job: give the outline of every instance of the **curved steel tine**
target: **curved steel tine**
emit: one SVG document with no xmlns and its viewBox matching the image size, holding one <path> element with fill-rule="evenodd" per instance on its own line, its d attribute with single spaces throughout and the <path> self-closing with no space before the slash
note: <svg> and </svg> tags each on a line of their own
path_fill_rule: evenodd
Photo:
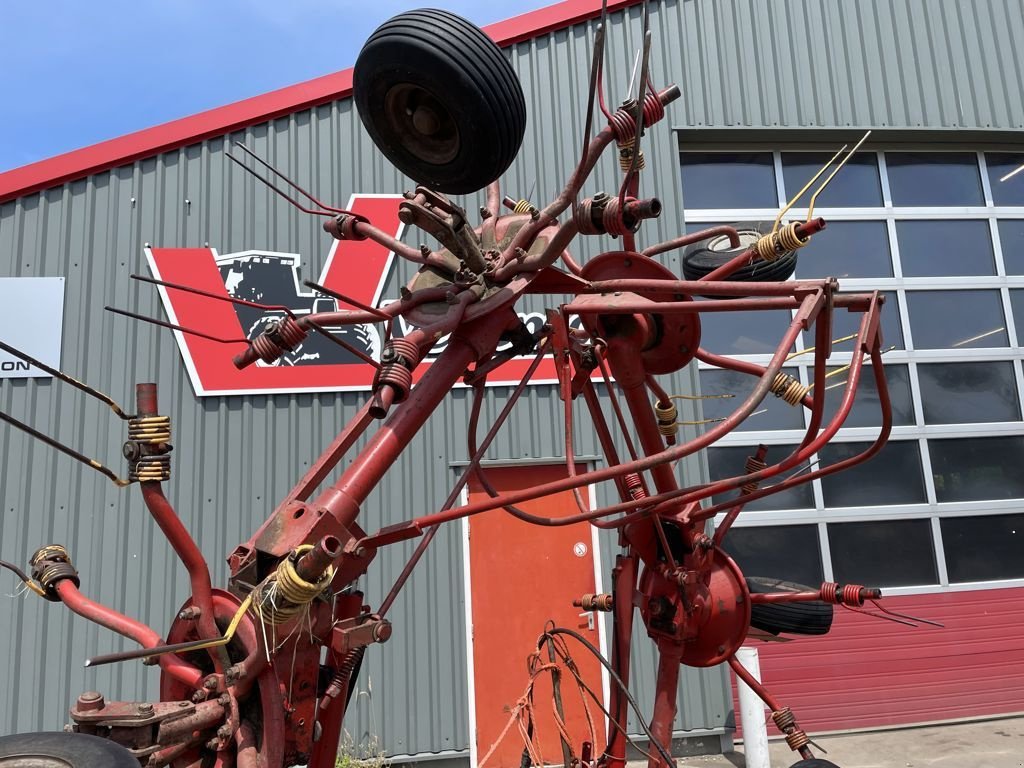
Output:
<svg viewBox="0 0 1024 768">
<path fill-rule="evenodd" d="M 230 152 L 226 152 L 226 157 L 230 160 L 238 165 L 244 170 L 258 179 L 265 185 L 287 201 L 297 209 L 305 213 L 330 217 L 335 215 L 328 210 L 317 210 L 309 208 L 301 204 L 275 185 L 269 180 L 255 170 L 249 167 Z"/>
<path fill-rule="evenodd" d="M 128 420 L 132 417 L 123 410 L 121 406 L 110 396 L 93 388 L 58 369 L 52 367 L 18 349 L 0 341 L 0 349 L 20 359 L 62 381 L 99 400 L 109 406 L 118 417 L 124 420 Z"/>
<path fill-rule="evenodd" d="M 348 351 L 365 363 L 379 370 L 382 365 L 369 355 L 337 337 L 328 330 L 312 323 L 308 326 L 311 327 L 317 332 L 339 346 Z"/>
<path fill-rule="evenodd" d="M 250 340 L 243 338 L 231 339 L 227 339 L 211 335 L 204 332 L 129 311 L 105 305 L 104 309 L 113 313 L 159 326 L 175 330 L 219 343 L 226 344 L 232 344 L 241 343 L 248 344 Z"/>
<path fill-rule="evenodd" d="M 877 609 L 889 615 L 916 622 L 927 624 L 941 628 L 945 628 L 944 624 L 930 620 L 893 611 L 885 607 L 875 600 L 871 600 Z"/>
<path fill-rule="evenodd" d="M 310 280 L 304 280 L 303 285 L 325 295 L 348 304 L 358 309 L 374 315 L 386 321 L 390 321 L 392 317 L 378 308 L 374 308 L 368 304 L 361 302 Z"/>
<path fill-rule="evenodd" d="M 606 0 L 602 3 L 602 21 L 596 28 L 588 93 L 588 99 L 580 159 L 577 165 L 577 175 L 585 162 L 592 129 L 594 109 L 599 79 L 602 75 L 602 64 L 604 52 L 605 27 L 603 18 L 606 14 L 607 5 Z M 578 206 L 578 190 L 574 196 L 573 212 Z"/>
<path fill-rule="evenodd" d="M 242 142 L 236 141 L 235 145 L 244 151 L 244 152 L 281 179 L 292 188 L 324 210 L 340 214 L 349 214 L 350 212 L 342 209 L 327 205 L 315 197 L 269 163 L 262 158 Z"/>
<path fill-rule="evenodd" d="M 131 279 L 173 289 L 187 292 L 217 300 L 239 305 L 252 307 L 269 311 L 282 311 L 294 319 L 295 315 L 291 309 L 283 305 L 270 305 L 237 298 L 227 295 L 220 295 L 187 285 L 173 283 L 159 279 L 137 274 L 131 274 Z"/>
</svg>

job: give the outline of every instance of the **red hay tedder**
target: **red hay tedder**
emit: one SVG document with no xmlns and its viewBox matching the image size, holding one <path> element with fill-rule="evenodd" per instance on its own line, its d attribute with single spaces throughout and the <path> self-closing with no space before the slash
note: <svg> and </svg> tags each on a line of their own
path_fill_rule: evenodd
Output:
<svg viewBox="0 0 1024 768">
<path fill-rule="evenodd" d="M 100 393 L 8 346 L 0 346 L 110 405 L 128 425 L 126 479 L 4 413 L 1 418 L 99 470 L 119 484 L 139 483 L 145 504 L 189 573 L 192 592 L 165 635 L 84 595 L 69 552 L 55 544 L 33 554 L 30 575 L 5 562 L 34 592 L 138 643 L 142 649 L 89 660 L 92 665 L 138 658 L 161 668 L 159 702 L 117 702 L 90 691 L 76 699 L 69 732 L 0 738 L 0 765 L 49 766 L 334 766 L 345 709 L 366 647 L 390 639 L 389 610 L 440 526 L 474 514 L 511 515 L 542 529 L 582 522 L 617 532 L 620 549 L 611 575 L 612 593 L 579 596 L 582 610 L 611 612 L 613 651 L 609 660 L 571 628 L 540 627 L 524 702 L 531 702 L 533 679 L 560 666 L 575 674 L 567 649 L 596 655 L 611 679 L 608 709 L 576 674 L 575 680 L 606 714 L 599 734 L 581 742 L 561 729 L 565 766 L 623 768 L 628 712 L 638 707 L 629 692 L 631 639 L 636 612 L 659 653 L 653 717 L 644 725 L 652 768 L 674 763 L 669 753 L 680 667 L 728 664 L 770 707 L 774 722 L 801 759 L 793 768 L 833 765 L 814 758 L 794 714 L 739 665 L 734 655 L 752 631 L 827 632 L 835 605 L 858 609 L 882 596 L 872 587 L 827 583 L 800 591 L 754 589 L 720 544 L 746 503 L 867 461 L 884 446 L 893 420 L 883 372 L 879 293 L 842 294 L 835 279 L 790 281 L 798 250 L 826 225 L 819 217 L 782 224 L 785 208 L 767 233 L 719 226 L 637 250 L 635 233 L 662 210 L 657 197 L 640 197 L 641 139 L 681 94 L 674 85 L 658 90 L 647 74 L 651 40 L 645 7 L 643 49 L 631 97 L 612 111 L 602 95 L 603 18 L 596 37 L 581 156 L 561 194 L 544 207 L 502 196 L 497 180 L 519 152 L 526 123 L 524 94 L 504 54 L 480 30 L 457 16 L 433 9 L 404 13 L 383 24 L 365 44 L 354 70 L 354 98 L 364 125 L 383 155 L 420 185 L 400 203 L 400 219 L 437 239 L 440 249 L 409 247 L 358 215 L 324 205 L 286 179 L 289 191 L 244 165 L 291 203 L 324 219 L 324 230 L 338 240 L 373 240 L 419 267 L 398 301 L 379 309 L 321 288 L 346 309 L 295 316 L 284 308 L 231 299 L 272 314 L 256 339 L 237 342 L 236 367 L 274 362 L 326 328 L 377 323 L 384 341 L 376 374 L 368 401 L 251 537 L 230 553 L 227 588 L 213 588 L 207 563 L 161 490 L 170 477 L 171 418 L 159 412 L 156 384 L 139 384 L 133 415 Z M 359 514 L 364 501 L 453 387 L 462 381 L 473 389 L 468 465 L 439 510 L 378 530 L 363 530 Z M 566 478 L 511 493 L 495 490 L 480 462 L 539 365 L 547 356 L 554 362 L 564 414 Z M 675 465 L 738 427 L 769 394 L 810 412 L 806 435 L 790 455 L 769 457 L 763 445 L 730 478 L 695 484 L 681 481 Z M 696 361 L 750 375 L 757 385 L 731 415 L 688 442 L 680 442 L 675 401 L 657 380 Z M 701 348 L 701 323 L 714 323 L 718 312 L 789 309 L 795 313 L 767 366 L 731 359 Z M 876 382 L 883 424 L 871 447 L 836 464 L 800 469 L 842 428 L 866 368 Z M 823 393 L 832 343 L 832 315 L 838 309 L 862 315 L 840 407 L 826 420 Z M 418 546 L 382 604 L 371 608 L 351 585 L 370 568 L 380 547 L 419 538 Z M 487 375 L 515 356 L 533 360 L 488 433 L 478 440 L 477 430 Z M 580 472 L 574 458 L 574 403 L 582 399 L 603 452 L 604 467 Z M 618 190 L 579 197 L 601 155 L 614 146 L 623 176 Z M 813 329 L 813 382 L 806 386 L 782 371 L 799 333 Z M 561 518 L 541 517 L 519 508 L 525 501 L 573 490 L 580 510 Z M 531 332 L 514 310 L 527 294 L 555 297 L 540 331 Z M 615 248 L 579 264 L 566 250 L 576 237 L 615 237 Z M 537 764 L 531 707 L 515 705 L 509 720 L 525 738 L 524 765 Z M 700 243 L 681 280 L 658 261 L 658 254 Z M 479 227 L 445 194 L 487 193 Z M 619 500 L 592 510 L 578 489 L 605 482 Z M 842 149 L 790 205 L 832 167 L 809 204 L 849 157 Z M 458 507 L 461 492 L 472 478 L 487 497 Z M 417 367 L 443 336 L 447 348 L 420 377 Z M 417 329 L 399 339 L 390 330 L 399 317 Z M 344 458 L 348 467 L 323 491 L 319 487 Z M 628 458 L 616 451 L 620 438 L 630 446 Z M 351 449 L 364 434 L 369 440 L 355 456 Z M 198 290 L 141 277 L 174 290 Z M 282 175 L 249 153 L 269 174 Z M 712 533 L 708 521 L 725 516 Z"/>
</svg>

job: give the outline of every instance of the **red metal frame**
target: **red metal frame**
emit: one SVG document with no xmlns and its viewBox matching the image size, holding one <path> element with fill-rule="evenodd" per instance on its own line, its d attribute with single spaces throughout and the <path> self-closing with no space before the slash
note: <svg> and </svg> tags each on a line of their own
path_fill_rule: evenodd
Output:
<svg viewBox="0 0 1024 768">
<path fill-rule="evenodd" d="M 282 319 L 234 356 L 238 367 L 273 358 L 301 343 L 309 331 L 355 323 L 391 322 L 399 315 L 419 328 L 401 339 L 387 339 L 372 395 L 254 535 L 231 553 L 229 591 L 213 590 L 208 565 L 152 476 L 141 477 L 142 499 L 189 572 L 192 592 L 164 640 L 153 630 L 83 596 L 66 553 L 42 550 L 33 566 L 42 591 L 89 619 L 138 642 L 148 657 L 162 666 L 161 707 L 83 698 L 72 713 L 80 729 L 117 738 L 174 767 L 206 765 L 272 768 L 305 763 L 314 768 L 332 767 L 352 679 L 367 646 L 389 639 L 387 613 L 441 524 L 501 509 L 533 525 L 557 526 L 583 522 L 618 531 L 621 548 L 613 572 L 611 673 L 627 684 L 635 608 L 660 653 L 650 738 L 659 745 L 651 766 L 664 765 L 673 722 L 680 665 L 705 666 L 726 662 L 772 707 L 774 718 L 794 749 L 809 757 L 806 738 L 790 712 L 739 667 L 733 654 L 748 634 L 752 604 L 820 600 L 849 607 L 880 596 L 877 590 L 829 585 L 804 593 L 751 595 L 739 568 L 719 546 L 745 503 L 863 462 L 879 451 L 891 430 L 892 412 L 881 362 L 880 294 L 840 294 L 835 279 L 753 283 L 728 279 L 736 270 L 760 258 L 756 246 L 740 253 L 702 280 L 678 280 L 650 256 L 723 234 L 738 245 L 738 232 L 723 225 L 634 251 L 633 231 L 661 211 L 657 199 L 638 199 L 638 178 L 627 173 L 617 197 L 576 199 L 600 157 L 613 142 L 620 146 L 658 120 L 680 92 L 674 87 L 640 96 L 644 108 L 621 107 L 589 143 L 563 192 L 545 208 L 499 216 L 499 183 L 491 184 L 479 236 L 507 244 L 485 252 L 470 243 L 462 259 L 445 249 L 428 254 L 402 244 L 362 218 L 341 211 L 325 222 L 325 230 L 340 239 L 371 239 L 421 267 L 398 301 L 383 309 L 367 307 Z M 359 527 L 361 507 L 443 399 L 462 380 L 475 389 L 468 438 L 470 462 L 440 509 L 370 533 Z M 772 393 L 799 333 L 814 328 L 813 390 L 802 391 L 795 404 L 811 411 L 805 437 L 791 454 L 766 465 L 763 446 L 745 472 L 709 483 L 681 483 L 677 463 L 732 432 Z M 567 478 L 501 494 L 488 483 L 482 459 L 542 360 L 549 353 L 554 359 L 564 419 Z M 671 402 L 656 376 L 680 370 L 694 358 L 756 377 L 754 390 L 729 417 L 686 442 L 664 428 L 651 405 Z M 766 367 L 730 359 L 700 348 L 700 322 L 714 322 L 715 312 L 790 309 L 796 312 Z M 883 421 L 875 443 L 855 457 L 761 485 L 798 467 L 832 439 L 851 411 L 866 357 L 871 360 Z M 825 424 L 823 389 L 831 346 L 831 314 L 837 307 L 862 314 L 852 363 L 837 412 Z M 487 373 L 513 353 L 497 351 L 510 338 L 518 352 L 536 356 L 481 444 L 476 436 Z M 371 566 L 378 548 L 423 536 L 383 603 L 374 611 L 350 585 Z M 577 494 L 578 513 L 554 520 L 530 514 L 515 506 L 528 500 L 601 482 L 611 482 L 619 501 L 590 511 Z M 575 469 L 576 399 L 582 399 L 605 455 L 606 466 L 581 473 Z M 607 751 L 596 762 L 612 768 L 624 766 L 628 691 L 621 686 L 612 692 Z M 571 300 L 548 312 L 545 328 L 532 336 L 513 310 L 525 293 L 572 294 Z M 451 222 L 464 214 L 442 196 L 421 187 L 401 204 L 403 214 Z M 565 250 L 576 236 L 622 233 L 628 251 L 611 251 L 580 266 Z M 599 372 L 631 456 L 621 461 L 593 377 Z M 151 463 L 167 456 L 168 444 L 135 436 L 126 445 L 126 454 Z M 136 393 L 139 418 L 157 417 L 156 386 L 143 384 Z M 450 336 L 445 350 L 413 387 L 413 371 L 441 336 Z M 474 475 L 490 497 L 456 508 L 460 492 Z M 102 730 L 104 723 L 123 722 L 128 710 L 139 729 L 162 723 L 156 732 Z M 797 225 L 794 234 L 804 242 L 826 225 L 819 218 Z M 173 702 L 184 716 L 203 706 L 193 728 L 174 723 Z M 568 12 L 590 14 L 589 4 L 570 2 L 556 7 L 562 24 Z M 705 533 L 705 523 L 721 510 L 728 513 L 714 540 Z M 317 489 L 343 459 L 350 459 L 340 477 L 317 494 Z M 715 504 L 701 502 L 740 489 L 737 497 Z"/>
</svg>

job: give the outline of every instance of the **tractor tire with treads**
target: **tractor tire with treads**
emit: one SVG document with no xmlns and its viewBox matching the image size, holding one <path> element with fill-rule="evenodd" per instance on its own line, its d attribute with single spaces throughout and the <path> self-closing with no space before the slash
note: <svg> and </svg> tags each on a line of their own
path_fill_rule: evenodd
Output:
<svg viewBox="0 0 1024 768">
<path fill-rule="evenodd" d="M 682 258 L 683 272 L 686 280 L 698 280 L 753 246 L 763 234 L 771 229 L 771 223 L 741 224 L 732 225 L 739 235 L 740 247 L 732 247 L 728 237 L 724 235 L 715 236 L 707 240 L 692 244 L 685 249 Z M 793 251 L 782 255 L 772 262 L 758 261 L 742 267 L 725 279 L 726 281 L 745 282 L 778 282 L 787 280 L 793 275 L 797 262 L 797 253 Z"/>
<path fill-rule="evenodd" d="M 139 761 L 125 748 L 106 739 L 86 734 L 59 732 L 37 732 L 12 735 L 0 738 L 0 768 L 10 765 L 19 768 L 139 768 Z"/>
<path fill-rule="evenodd" d="M 821 601 L 810 601 L 776 604 L 753 604 L 751 614 L 751 626 L 774 635 L 782 634 L 819 635 L 827 634 L 831 627 L 834 613 L 833 606 Z M 752 594 L 765 593 L 815 591 L 815 588 L 782 580 L 762 577 L 746 577 L 747 584 Z"/>
<path fill-rule="evenodd" d="M 369 38 L 359 53 L 353 75 L 353 95 L 361 121 L 378 148 L 398 169 L 418 183 L 445 193 L 466 194 L 479 190 L 498 178 L 514 160 L 522 141 L 526 124 L 526 106 L 520 82 L 502 50 L 479 28 L 455 14 L 435 9 L 421 9 L 400 14 L 382 24 Z"/>
</svg>

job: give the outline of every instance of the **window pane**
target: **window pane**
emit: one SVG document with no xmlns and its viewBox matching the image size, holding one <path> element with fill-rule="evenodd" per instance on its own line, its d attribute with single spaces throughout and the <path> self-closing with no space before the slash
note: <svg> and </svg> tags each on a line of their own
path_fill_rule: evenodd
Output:
<svg viewBox="0 0 1024 768">
<path fill-rule="evenodd" d="M 701 317 L 701 347 L 718 354 L 773 354 L 785 333 L 792 321 L 792 314 L 787 310 L 777 310 L 719 312 L 707 313 Z"/>
<path fill-rule="evenodd" d="M 960 290 L 956 291 L 908 291 L 906 295 L 915 349 L 958 349 L 1004 347 L 1009 346 L 1000 294 L 997 290 Z"/>
<path fill-rule="evenodd" d="M 862 153 L 853 156 L 832 180 L 816 202 L 816 208 L 873 206 L 878 207 L 883 205 L 876 154 Z M 832 153 L 801 153 L 782 153 L 783 171 L 787 200 L 797 193 L 821 168 L 832 157 Z M 796 204 L 805 207 L 808 197 Z M 822 175 L 815 187 L 825 179 Z"/>
<path fill-rule="evenodd" d="M 918 369 L 925 424 L 939 424 L 1017 421 L 1021 417 L 1012 362 L 986 362 L 981 363 L 946 363 L 918 364 Z"/>
<path fill-rule="evenodd" d="M 869 365 L 864 365 L 853 406 L 843 426 L 847 428 L 880 426 L 882 422 L 877 388 L 873 368 Z M 892 407 L 894 425 L 913 425 L 915 420 L 909 379 L 909 371 L 907 365 L 886 365 L 884 369 Z M 837 387 L 833 389 L 827 389 L 824 418 L 826 424 L 835 413 L 842 400 L 844 387 Z M 847 381 L 845 376 L 838 374 L 828 380 L 831 385 Z"/>
<path fill-rule="evenodd" d="M 889 440 L 875 456 L 865 462 L 821 478 L 825 507 L 851 507 L 899 504 L 924 503 L 926 498 L 920 452 L 917 441 L 895 441 Z M 872 442 L 834 442 L 828 444 L 818 454 L 822 468 L 861 453 L 870 446 Z"/>
<path fill-rule="evenodd" d="M 936 584 L 938 580 L 930 520 L 914 520 L 831 523 L 827 527 L 834 579 L 840 583 L 855 583 L 873 587 L 891 587 Z"/>
<path fill-rule="evenodd" d="M 701 394 L 705 396 L 733 395 L 731 398 L 711 399 L 701 400 L 704 419 L 719 419 L 727 417 L 749 396 L 759 379 L 754 376 L 734 371 L 717 369 L 699 371 Z M 738 431 L 792 429 L 802 429 L 804 425 L 801 409 L 790 406 L 780 399 L 768 394 L 755 411 L 766 411 L 751 416 L 739 427 Z M 796 375 L 797 368 L 783 369 L 791 375 Z M 715 426 L 709 423 L 708 428 Z"/>
<path fill-rule="evenodd" d="M 1009 291 L 1011 305 L 1011 309 L 1015 322 L 1015 326 L 1019 329 L 1017 335 L 1018 343 L 1020 343 L 1024 334 L 1024 289 L 1015 289 Z"/>
<path fill-rule="evenodd" d="M 893 273 L 886 222 L 859 222 L 837 221 L 829 223 L 826 229 L 813 237 L 810 244 L 801 249 L 798 256 L 797 275 L 802 279 L 831 277 L 848 278 L 893 277 Z"/>
<path fill-rule="evenodd" d="M 995 275 L 994 257 L 988 221 L 978 220 L 949 220 L 945 221 L 898 221 L 896 225 L 900 259 L 904 276 L 909 277 L 934 276 L 983 275 Z"/>
<path fill-rule="evenodd" d="M 789 525 L 791 526 L 732 527 L 723 540 L 723 547 L 735 560 L 745 575 L 779 579 L 816 587 L 824 580 L 817 525 Z"/>
<path fill-rule="evenodd" d="M 755 453 L 756 446 L 732 446 L 707 449 L 710 479 L 717 480 L 744 474 L 746 459 Z M 751 510 L 763 510 L 806 509 L 815 507 L 811 483 L 807 482 L 779 493 L 770 495 L 750 502 L 744 509 Z M 769 466 L 782 460 L 795 451 L 797 445 L 771 445 L 768 451 L 766 462 Z M 760 486 L 763 488 L 806 467 L 807 461 Z M 714 503 L 731 500 L 737 496 L 738 491 L 731 491 L 712 498 Z"/>
<path fill-rule="evenodd" d="M 885 301 L 881 309 L 881 320 L 883 349 L 894 346 L 898 349 L 904 349 L 904 343 L 898 302 L 895 292 L 882 292 Z M 863 314 L 840 308 L 834 310 L 832 335 L 834 339 L 849 336 L 858 332 Z M 814 346 L 815 332 L 812 327 L 811 331 L 802 333 L 805 347 Z M 837 351 L 847 351 L 853 349 L 853 339 L 835 346 Z"/>
<path fill-rule="evenodd" d="M 985 157 L 992 191 L 993 203 L 997 206 L 1024 206 L 1024 171 L 1020 172 L 1012 178 L 1000 183 L 1000 179 L 1024 164 L 1024 153 L 986 153 Z"/>
<path fill-rule="evenodd" d="M 1024 559 L 1021 555 L 1024 550 L 1024 513 L 1003 515 L 945 518 L 940 521 L 943 545 L 949 578 L 952 583 L 1024 578 Z"/>
<path fill-rule="evenodd" d="M 773 157 L 771 153 L 694 153 L 686 152 L 681 154 L 683 198 L 685 209 L 698 209 L 776 208 L 778 204 Z"/>
<path fill-rule="evenodd" d="M 999 436 L 956 439 L 931 439 L 928 443 L 938 503 L 991 499 L 1024 498 L 1024 443 L 1024 436 Z"/>
<path fill-rule="evenodd" d="M 894 206 L 984 206 L 980 175 L 976 155 L 972 153 L 918 153 L 890 152 L 885 155 L 892 201 Z"/>
<path fill-rule="evenodd" d="M 999 220 L 998 225 L 998 231 L 1005 270 L 1007 275 L 1019 275 L 1024 274 L 1024 219 L 1015 219 L 1013 220 Z M 1024 175 L 1021 175 L 1021 183 L 1024 184 Z"/>
</svg>

